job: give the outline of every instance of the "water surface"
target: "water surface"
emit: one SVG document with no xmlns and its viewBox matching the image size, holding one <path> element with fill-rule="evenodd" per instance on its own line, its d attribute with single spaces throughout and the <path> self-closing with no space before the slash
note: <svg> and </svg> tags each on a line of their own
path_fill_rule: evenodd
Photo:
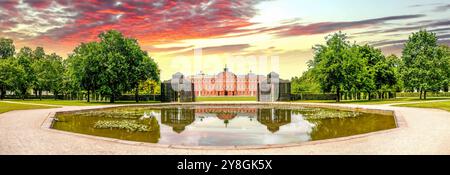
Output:
<svg viewBox="0 0 450 175">
<path fill-rule="evenodd" d="M 217 106 L 197 105 L 195 106 L 181 106 L 159 107 L 151 106 L 141 107 L 122 107 L 57 114 L 57 119 L 53 124 L 54 129 L 99 136 L 135 141 L 164 144 L 187 145 L 195 146 L 200 145 L 228 146 L 233 145 L 252 145 L 296 143 L 317 140 L 341 137 L 394 128 L 396 127 L 393 115 L 385 115 L 329 109 L 300 107 L 296 108 L 272 107 L 267 107 L 260 105 L 239 105 Z M 99 128 L 103 124 L 108 127 L 110 123 L 116 123 L 124 124 L 123 128 Z M 132 131 L 133 126 L 146 127 L 147 131 Z"/>
</svg>

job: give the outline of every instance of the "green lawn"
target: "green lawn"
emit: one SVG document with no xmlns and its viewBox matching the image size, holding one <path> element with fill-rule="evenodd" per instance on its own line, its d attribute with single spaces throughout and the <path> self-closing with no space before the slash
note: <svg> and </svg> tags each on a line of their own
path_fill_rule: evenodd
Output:
<svg viewBox="0 0 450 175">
<path fill-rule="evenodd" d="M 19 100 L 13 99 L 15 100 L 9 100 L 7 101 L 12 101 L 24 103 L 37 104 L 57 105 L 58 106 L 86 106 L 99 105 L 112 104 L 106 101 L 93 101 L 89 102 L 77 100 L 63 100 L 45 99 L 41 100 L 37 99 L 33 99 Z M 136 102 L 134 101 L 117 101 L 113 104 L 136 104 Z M 155 103 L 157 103 L 160 101 L 142 101 L 138 103 L 140 104 Z"/>
<path fill-rule="evenodd" d="M 433 102 L 421 103 L 409 104 L 393 105 L 396 106 L 410 107 L 425 108 L 431 108 L 442 109 L 450 112 L 450 101 L 445 101 L 441 102 Z"/>
<path fill-rule="evenodd" d="M 428 100 L 420 100 L 419 98 L 415 97 L 401 97 L 403 98 L 399 98 L 384 100 L 379 100 L 377 99 L 369 101 L 368 100 L 350 101 L 349 100 L 345 101 L 346 100 L 339 102 L 342 103 L 357 104 L 372 105 L 389 104 L 398 103 L 411 102 L 428 101 L 439 100 L 450 99 L 449 97 L 430 97 L 426 99 Z M 336 103 L 336 101 L 334 100 L 299 100 L 294 102 L 302 102 L 321 103 Z"/>
<path fill-rule="evenodd" d="M 23 104 L 9 103 L 0 101 L 0 113 L 4 113 L 9 111 L 18 110 L 36 109 L 40 109 L 55 108 L 55 107 L 50 106 L 46 106 L 34 104 Z"/>
<path fill-rule="evenodd" d="M 196 97 L 196 101 L 256 101 L 256 97 L 252 96 L 211 96 L 207 97 Z"/>
</svg>

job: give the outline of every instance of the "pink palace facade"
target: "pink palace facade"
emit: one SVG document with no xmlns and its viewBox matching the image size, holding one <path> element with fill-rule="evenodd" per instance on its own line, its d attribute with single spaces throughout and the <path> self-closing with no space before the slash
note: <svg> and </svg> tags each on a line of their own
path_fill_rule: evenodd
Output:
<svg viewBox="0 0 450 175">
<path fill-rule="evenodd" d="M 187 77 L 194 85 L 194 92 L 195 96 L 257 96 L 257 86 L 258 82 L 266 79 L 266 76 L 260 75 L 256 75 L 250 72 L 250 73 L 243 75 L 237 75 L 231 72 L 225 66 L 224 70 L 216 75 L 208 75 L 201 73 L 196 75 L 192 75 Z"/>
</svg>

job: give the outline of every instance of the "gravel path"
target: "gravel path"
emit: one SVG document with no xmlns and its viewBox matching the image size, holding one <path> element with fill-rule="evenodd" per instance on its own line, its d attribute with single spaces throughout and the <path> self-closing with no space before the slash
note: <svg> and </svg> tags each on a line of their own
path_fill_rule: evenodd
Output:
<svg viewBox="0 0 450 175">
<path fill-rule="evenodd" d="M 103 106 L 69 107 L 46 109 L 15 111 L 0 114 L 0 154 L 450 154 L 450 113 L 442 110 L 431 109 L 396 107 L 381 105 L 363 105 L 341 104 L 338 106 L 349 107 L 356 107 L 374 109 L 394 110 L 402 116 L 405 125 L 399 128 L 360 136 L 353 138 L 344 138 L 313 142 L 308 144 L 278 148 L 250 149 L 190 149 L 155 146 L 155 144 L 131 144 L 125 141 L 110 141 L 113 139 L 103 139 L 64 132 L 43 128 L 42 125 L 46 120 L 51 112 L 84 109 L 98 108 Z"/>
</svg>

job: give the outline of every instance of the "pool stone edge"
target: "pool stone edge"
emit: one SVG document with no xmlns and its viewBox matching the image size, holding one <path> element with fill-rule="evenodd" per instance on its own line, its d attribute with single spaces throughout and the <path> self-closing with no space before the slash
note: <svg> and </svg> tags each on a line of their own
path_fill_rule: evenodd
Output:
<svg viewBox="0 0 450 175">
<path fill-rule="evenodd" d="M 406 128 L 407 124 L 401 113 L 395 110 L 381 109 L 377 109 L 375 105 L 371 108 L 367 106 L 361 106 L 357 105 L 351 106 L 345 106 L 337 104 L 300 103 L 286 102 L 244 102 L 246 103 L 238 102 L 191 102 L 189 103 L 168 103 L 146 104 L 131 104 L 108 106 L 98 106 L 90 108 L 71 110 L 65 110 L 54 112 L 50 112 L 46 118 L 41 124 L 41 128 L 49 132 L 52 132 L 90 139 L 100 140 L 109 142 L 123 144 L 139 146 L 145 146 L 159 148 L 184 149 L 195 150 L 240 150 L 263 149 L 280 148 L 295 147 L 307 145 L 314 145 L 335 142 L 339 142 L 368 137 L 374 135 L 397 131 Z M 54 129 L 52 127 L 56 114 L 61 113 L 68 113 L 100 109 L 104 109 L 122 107 L 145 106 L 181 106 L 198 105 L 265 105 L 272 106 L 289 105 L 289 107 L 314 107 L 341 110 L 354 111 L 372 113 L 384 115 L 393 115 L 395 121 L 396 127 L 389 129 L 354 135 L 350 136 L 319 140 L 298 143 L 278 144 L 254 145 L 217 146 L 200 146 L 178 145 L 151 143 L 124 140 L 78 133 Z"/>
</svg>

